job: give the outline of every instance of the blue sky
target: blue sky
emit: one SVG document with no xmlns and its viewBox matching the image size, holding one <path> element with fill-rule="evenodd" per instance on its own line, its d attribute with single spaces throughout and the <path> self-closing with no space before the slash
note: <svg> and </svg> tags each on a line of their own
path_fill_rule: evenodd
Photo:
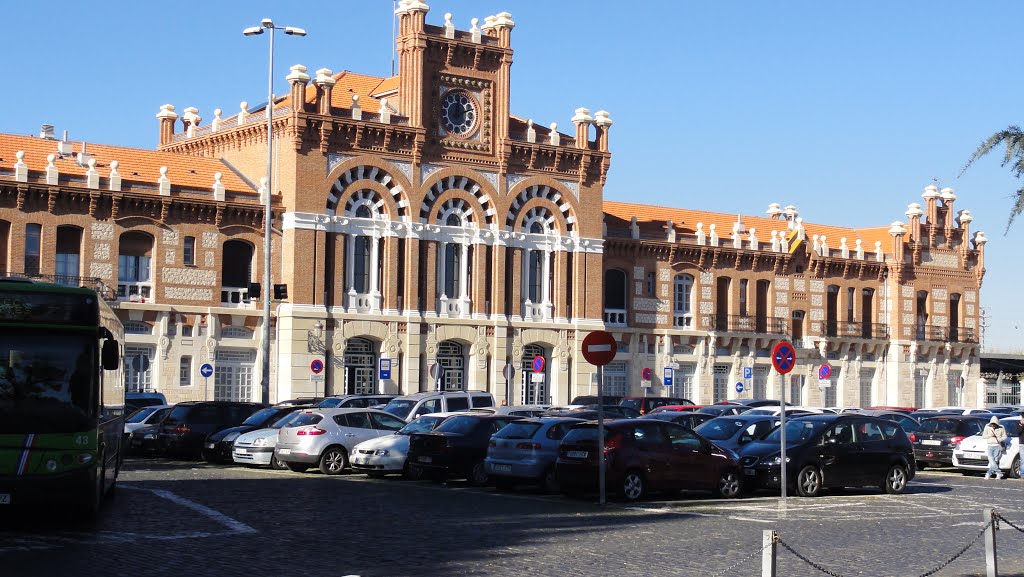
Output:
<svg viewBox="0 0 1024 577">
<path fill-rule="evenodd" d="M 1024 219 L 1003 236 L 1011 194 L 1019 185 L 993 154 L 957 179 L 960 169 L 981 140 L 1007 125 L 1019 123 L 1024 108 L 1015 24 L 1024 21 L 1024 3 L 996 0 L 981 3 L 911 0 L 900 2 L 740 1 L 429 0 L 428 23 L 441 24 L 447 11 L 461 30 L 470 28 L 470 19 L 509 10 L 515 19 L 512 113 L 571 132 L 570 116 L 579 105 L 611 112 L 613 164 L 605 191 L 606 199 L 761 215 L 770 202 L 796 205 L 806 220 L 848 226 L 878 226 L 897 220 L 933 179 L 957 190 L 957 208 L 969 208 L 975 217 L 972 229 L 988 232 L 987 269 L 981 302 L 989 311 L 986 345 L 991 349 L 1024 352 L 1024 309 L 1016 305 L 1021 276 L 1015 257 L 1024 238 Z M 392 0 L 198 2 L 183 0 L 170 4 L 145 2 L 19 2 L 5 6 L 6 88 L 0 96 L 0 133 L 37 134 L 40 123 L 51 123 L 75 140 L 151 148 L 157 143 L 159 105 L 196 106 L 207 122 L 218 107 L 231 115 L 243 99 L 253 104 L 266 100 L 267 39 L 242 37 L 241 30 L 266 18 L 308 30 L 307 38 L 277 37 L 275 91 L 284 93 L 287 68 L 294 63 L 385 76 L 391 74 Z"/>
</svg>

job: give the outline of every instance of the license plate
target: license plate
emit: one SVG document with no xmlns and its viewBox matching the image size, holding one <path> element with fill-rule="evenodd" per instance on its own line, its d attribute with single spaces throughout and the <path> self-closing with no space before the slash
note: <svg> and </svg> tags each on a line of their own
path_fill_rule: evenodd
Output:
<svg viewBox="0 0 1024 577">
<path fill-rule="evenodd" d="M 215 443 L 206 443 L 205 446 L 208 449 L 212 449 L 215 447 Z"/>
<path fill-rule="evenodd" d="M 569 451 L 566 455 L 570 458 L 585 458 L 589 455 L 587 451 Z"/>
<path fill-rule="evenodd" d="M 980 452 L 963 452 L 963 458 L 972 459 L 984 459 L 988 456 L 984 453 Z"/>
<path fill-rule="evenodd" d="M 754 476 L 755 474 L 755 469 L 751 468 L 744 468 L 744 474 L 750 476 Z"/>
<path fill-rule="evenodd" d="M 510 473 L 512 468 L 511 469 L 511 465 L 505 464 L 495 464 L 494 467 L 495 472 Z"/>
<path fill-rule="evenodd" d="M 278 454 L 281 455 L 288 455 L 291 453 L 290 449 L 278 449 Z"/>
<path fill-rule="evenodd" d="M 11 494 L 7 493 L 0 493 L 0 505 L 10 505 L 11 503 Z"/>
<path fill-rule="evenodd" d="M 241 454 L 246 454 L 248 453 L 247 449 L 243 448 L 237 448 L 236 447 L 235 452 Z"/>
<path fill-rule="evenodd" d="M 419 462 L 427 463 L 431 463 L 432 461 L 432 457 L 428 456 L 419 456 L 418 459 Z"/>
<path fill-rule="evenodd" d="M 923 440 L 920 442 L 924 445 L 932 445 L 937 446 L 942 444 L 942 442 L 938 440 Z"/>
</svg>

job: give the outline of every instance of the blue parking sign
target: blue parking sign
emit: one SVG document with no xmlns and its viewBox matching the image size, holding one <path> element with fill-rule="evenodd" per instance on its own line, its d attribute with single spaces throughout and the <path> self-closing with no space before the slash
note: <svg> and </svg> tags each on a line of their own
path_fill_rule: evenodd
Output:
<svg viewBox="0 0 1024 577">
<path fill-rule="evenodd" d="M 388 358 L 381 358 L 379 362 L 379 380 L 391 380 L 392 364 L 392 359 Z"/>
<path fill-rule="evenodd" d="M 743 372 L 743 378 L 746 379 L 751 379 L 752 377 L 752 367 L 744 367 Z"/>
<path fill-rule="evenodd" d="M 673 369 L 669 368 L 665 368 L 663 374 L 663 385 L 667 387 L 673 386 Z"/>
</svg>

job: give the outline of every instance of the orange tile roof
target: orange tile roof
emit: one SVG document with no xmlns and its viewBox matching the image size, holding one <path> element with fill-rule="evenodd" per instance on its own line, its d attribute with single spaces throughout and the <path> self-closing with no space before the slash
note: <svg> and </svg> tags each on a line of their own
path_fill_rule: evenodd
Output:
<svg viewBox="0 0 1024 577">
<path fill-rule="evenodd" d="M 115 160 L 119 162 L 118 170 L 124 183 L 143 183 L 156 186 L 160 177 L 160 168 L 166 166 L 172 189 L 186 188 L 210 191 L 215 180 L 213 174 L 220 171 L 226 191 L 257 194 L 255 190 L 224 163 L 218 159 L 142 149 L 97 144 L 86 142 L 86 153 L 97 160 L 96 169 L 100 173 L 101 183 L 105 183 L 110 173 L 110 163 Z M 12 175 L 17 151 L 25 151 L 24 161 L 31 173 L 44 173 L 48 164 L 48 155 L 57 153 L 57 141 L 28 136 L 0 134 L 0 168 L 6 175 Z M 54 161 L 60 174 L 84 179 L 88 168 L 79 166 L 71 156 Z M 82 151 L 83 143 L 75 141 L 72 151 L 76 154 Z"/>
<path fill-rule="evenodd" d="M 400 84 L 399 76 L 394 76 L 385 79 L 373 90 L 373 94 L 382 94 L 399 90 Z"/>
<path fill-rule="evenodd" d="M 720 238 L 731 238 L 733 225 L 737 220 L 737 215 L 733 214 L 628 203 L 605 200 L 603 206 L 605 221 L 609 229 L 628 230 L 632 216 L 636 216 L 640 230 L 641 238 L 666 238 L 665 223 L 672 220 L 678 235 L 694 237 L 697 222 L 703 223 L 704 234 L 709 234 L 711 224 L 716 225 L 716 231 Z M 851 251 L 855 249 L 857 239 L 862 239 L 862 246 L 866 252 L 874 252 L 875 241 L 881 241 L 883 251 L 891 253 L 892 243 L 888 230 L 889 226 L 854 228 L 811 223 L 803 222 L 808 239 L 815 235 L 825 235 L 830 249 L 839 249 L 840 239 L 845 237 Z M 759 216 L 741 215 L 745 233 L 755 227 L 760 243 L 770 242 L 772 230 L 783 231 L 787 229 L 786 221 Z"/>
</svg>

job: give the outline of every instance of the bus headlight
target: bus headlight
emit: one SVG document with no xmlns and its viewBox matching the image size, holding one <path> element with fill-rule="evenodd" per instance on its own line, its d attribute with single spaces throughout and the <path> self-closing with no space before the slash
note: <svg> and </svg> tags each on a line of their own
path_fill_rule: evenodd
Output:
<svg viewBox="0 0 1024 577">
<path fill-rule="evenodd" d="M 83 453 L 78 455 L 78 463 L 82 465 L 90 463 L 93 459 L 93 455 L 90 453 Z"/>
<path fill-rule="evenodd" d="M 56 460 L 52 459 L 51 459 L 46 462 L 46 469 L 50 472 L 54 472 L 58 469 L 58 464 Z"/>
</svg>

